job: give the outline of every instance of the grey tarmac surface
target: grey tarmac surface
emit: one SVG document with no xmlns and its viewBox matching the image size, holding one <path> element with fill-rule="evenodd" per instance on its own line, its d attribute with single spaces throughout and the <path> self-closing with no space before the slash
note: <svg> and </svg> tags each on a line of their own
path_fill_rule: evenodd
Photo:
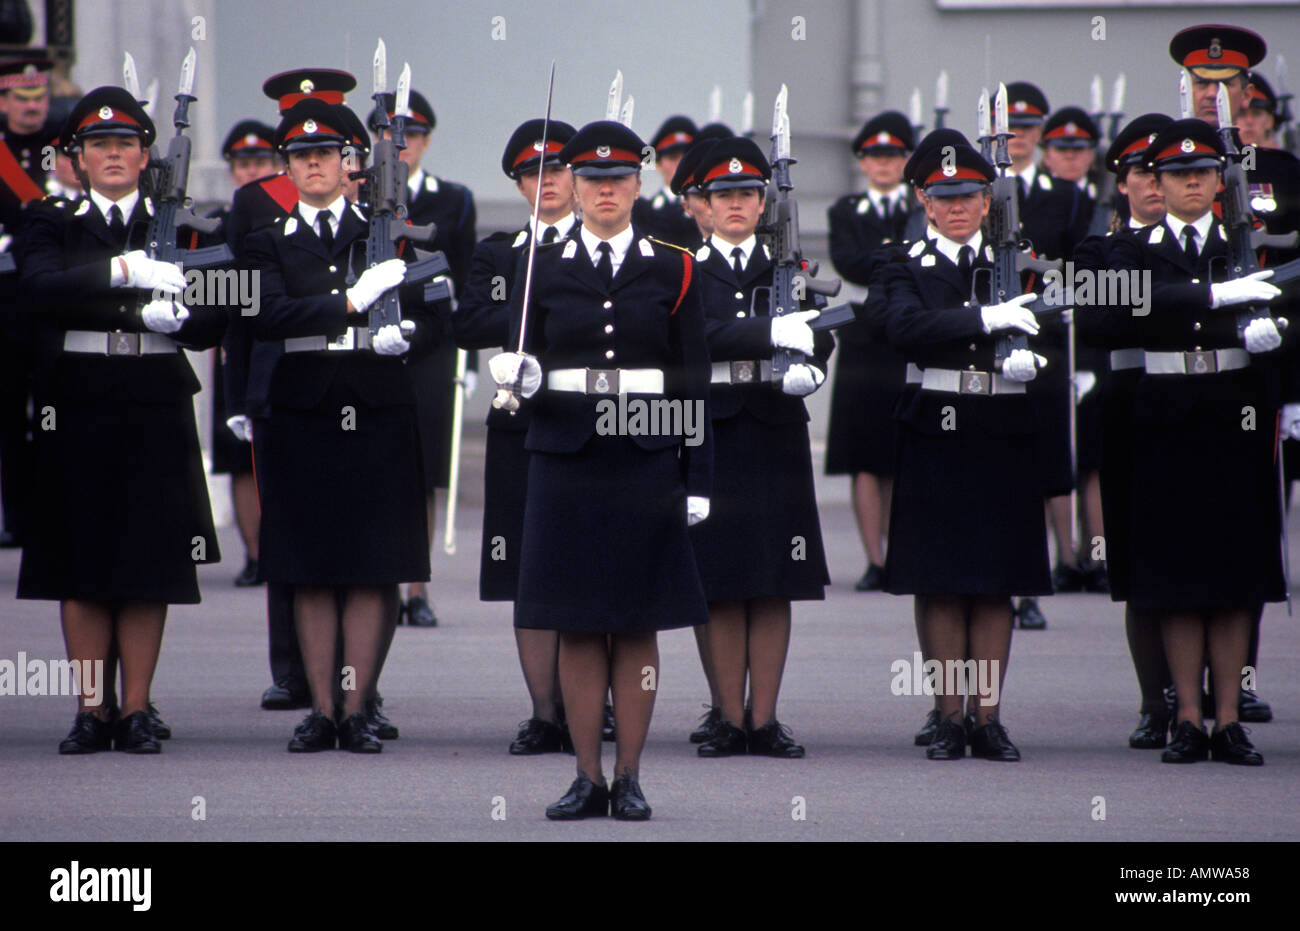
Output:
<svg viewBox="0 0 1300 931">
<path fill-rule="evenodd" d="M 686 739 L 708 697 L 689 629 L 662 634 L 660 691 L 640 779 L 655 813 L 650 823 L 549 823 L 543 809 L 566 790 L 575 768 L 570 756 L 511 757 L 505 749 L 528 710 L 507 605 L 477 601 L 481 429 L 469 440 L 457 554 L 441 552 L 441 505 L 432 589 L 441 627 L 399 630 L 380 688 L 402 737 L 376 756 L 287 754 L 285 745 L 302 712 L 262 712 L 257 702 L 268 681 L 263 590 L 231 586 L 244 554 L 233 529 L 222 530 L 223 563 L 201 570 L 203 604 L 172 608 L 152 696 L 176 735 L 156 758 L 109 753 L 63 758 L 55 752 L 76 711 L 71 697 L 0 696 L 0 839 L 44 841 L 243 840 L 765 840 L 1265 841 L 1300 838 L 1300 634 L 1283 606 L 1271 605 L 1265 615 L 1259 691 L 1274 707 L 1275 721 L 1252 726 L 1252 739 L 1267 759 L 1263 768 L 1160 764 L 1158 751 L 1131 751 L 1125 741 L 1137 718 L 1137 690 L 1123 634 L 1121 607 L 1096 594 L 1045 598 L 1049 630 L 1015 633 L 1002 717 L 1024 757 L 1020 764 L 927 761 L 910 740 L 931 704 L 927 697 L 891 695 L 890 664 L 915 650 L 911 599 L 852 592 L 863 565 L 843 477 L 818 480 L 833 583 L 823 603 L 799 603 L 778 716 L 809 749 L 803 761 L 756 758 L 700 759 Z M 15 600 L 18 552 L 0 550 L 0 658 L 64 658 L 56 604 Z M 1105 800 L 1105 820 L 1093 819 L 1097 796 Z M 207 820 L 191 818 L 200 795 Z M 807 819 L 792 817 L 801 798 Z"/>
</svg>

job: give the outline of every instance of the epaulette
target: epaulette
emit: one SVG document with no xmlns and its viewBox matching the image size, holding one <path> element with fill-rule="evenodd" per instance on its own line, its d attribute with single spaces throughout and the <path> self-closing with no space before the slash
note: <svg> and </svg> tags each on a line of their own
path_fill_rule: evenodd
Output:
<svg viewBox="0 0 1300 931">
<path fill-rule="evenodd" d="M 645 238 L 656 244 L 670 248 L 683 253 L 691 254 L 691 250 L 688 249 L 675 244 L 663 241 L 651 236 L 648 236 L 643 238 Z"/>
</svg>

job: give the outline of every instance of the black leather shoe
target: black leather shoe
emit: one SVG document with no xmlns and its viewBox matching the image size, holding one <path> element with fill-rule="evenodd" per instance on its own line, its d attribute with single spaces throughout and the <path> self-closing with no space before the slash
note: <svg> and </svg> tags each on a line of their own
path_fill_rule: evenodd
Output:
<svg viewBox="0 0 1300 931">
<path fill-rule="evenodd" d="M 292 710 L 312 707 L 310 693 L 306 686 L 301 686 L 286 679 L 278 680 L 264 691 L 261 698 L 261 708 L 268 710 Z"/>
<path fill-rule="evenodd" d="M 1105 561 L 1094 563 L 1085 570 L 1083 580 L 1084 588 L 1087 592 L 1109 594 L 1111 589 Z"/>
<path fill-rule="evenodd" d="M 725 720 L 721 720 L 714 728 L 709 738 L 698 746 L 697 752 L 700 757 L 723 757 L 746 754 L 748 745 L 748 739 L 745 731 Z"/>
<path fill-rule="evenodd" d="M 1242 689 L 1239 694 L 1238 705 L 1238 715 L 1240 721 L 1250 723 L 1265 723 L 1271 721 L 1273 717 L 1270 705 L 1265 701 L 1259 698 L 1253 690 Z"/>
<path fill-rule="evenodd" d="M 1236 765 L 1259 766 L 1264 764 L 1262 756 L 1253 746 L 1247 738 L 1248 731 L 1237 721 L 1215 729 L 1209 740 L 1210 754 L 1211 759 Z"/>
<path fill-rule="evenodd" d="M 1051 572 L 1051 581 L 1054 591 L 1058 593 L 1075 593 L 1084 591 L 1085 578 L 1078 568 L 1060 562 Z"/>
<path fill-rule="evenodd" d="M 1209 754 L 1210 740 L 1203 727 L 1187 721 L 1177 722 L 1172 734 L 1172 739 L 1169 745 L 1162 753 L 1162 762 L 1171 763 L 1191 763 L 1206 760 Z"/>
<path fill-rule="evenodd" d="M 1020 760 L 1020 752 L 1010 740 L 1006 730 L 998 721 L 992 721 L 974 729 L 970 736 L 970 748 L 972 757 L 998 761 L 1014 762 Z"/>
<path fill-rule="evenodd" d="M 370 730 L 381 740 L 396 740 L 399 736 L 399 729 L 386 716 L 382 711 L 383 697 L 377 697 L 366 701 L 365 706 L 365 713 Z"/>
<path fill-rule="evenodd" d="M 748 732 L 749 751 L 750 755 L 759 755 L 783 758 L 802 758 L 805 754 L 805 748 L 794 741 L 790 729 L 773 719 L 766 724 Z"/>
<path fill-rule="evenodd" d="M 951 760 L 965 758 L 966 732 L 962 725 L 950 720 L 941 720 L 938 723 L 932 740 L 926 750 L 926 758 L 934 760 Z"/>
<path fill-rule="evenodd" d="M 868 566 L 862 577 L 855 583 L 854 590 L 860 592 L 879 591 L 883 586 L 883 572 L 880 567 L 873 564 Z"/>
<path fill-rule="evenodd" d="M 317 752 L 334 749 L 337 739 L 337 730 L 334 720 L 324 713 L 313 711 L 296 727 L 288 745 L 288 752 Z"/>
<path fill-rule="evenodd" d="M 119 720 L 114 730 L 114 746 L 117 750 L 137 754 L 156 754 L 161 752 L 161 746 L 151 728 L 148 712 L 136 711 Z"/>
<path fill-rule="evenodd" d="M 1166 747 L 1170 722 L 1170 718 L 1164 715 L 1143 713 L 1136 729 L 1129 737 L 1129 747 L 1137 749 L 1157 749 Z"/>
<path fill-rule="evenodd" d="M 337 728 L 339 748 L 355 753 L 365 753 L 370 754 L 383 752 L 383 744 L 371 727 L 370 720 L 364 712 L 356 712 L 341 721 Z"/>
<path fill-rule="evenodd" d="M 607 742 L 612 742 L 616 741 L 616 735 L 615 720 L 612 705 L 606 703 L 604 707 L 604 714 L 602 728 L 602 741 Z"/>
<path fill-rule="evenodd" d="M 93 712 L 81 711 L 75 717 L 73 727 L 65 738 L 59 743 L 58 752 L 65 755 L 84 754 L 110 750 L 113 744 L 113 724 L 109 721 L 100 719 Z"/>
<path fill-rule="evenodd" d="M 721 708 L 706 706 L 709 710 L 702 717 L 700 725 L 689 735 L 690 743 L 701 744 L 710 738 L 716 725 L 722 721 Z"/>
<path fill-rule="evenodd" d="M 610 791 L 610 813 L 617 820 L 642 821 L 649 820 L 651 816 L 651 808 L 647 803 L 638 782 L 630 775 L 624 774 L 615 781 Z"/>
<path fill-rule="evenodd" d="M 425 597 L 415 596 L 408 600 L 405 606 L 406 623 L 411 626 L 420 627 L 436 627 L 438 622 L 433 610 Z"/>
<path fill-rule="evenodd" d="M 929 746 L 932 742 L 938 727 L 940 716 L 938 709 L 932 709 L 927 714 L 924 725 L 914 736 L 914 745 L 919 746 Z"/>
<path fill-rule="evenodd" d="M 171 739 L 172 735 L 171 729 L 161 718 L 157 708 L 150 700 L 146 706 L 147 713 L 151 729 L 155 737 L 159 740 L 166 740 Z"/>
<path fill-rule="evenodd" d="M 1047 628 L 1047 621 L 1037 603 L 1036 599 L 1030 598 L 1022 598 L 1014 612 L 1013 618 L 1021 629 L 1030 630 L 1041 630 Z"/>
<path fill-rule="evenodd" d="M 521 723 L 517 736 L 508 748 L 511 755 L 531 755 L 562 752 L 564 748 L 564 729 L 555 723 L 536 718 L 531 718 Z"/>
<path fill-rule="evenodd" d="M 246 558 L 245 565 L 234 581 L 235 587 L 253 587 L 261 584 L 258 575 L 258 560 L 250 558 Z"/>
<path fill-rule="evenodd" d="M 565 795 L 546 809 L 547 818 L 553 820 L 580 820 L 589 817 L 603 817 L 609 814 L 609 791 L 606 786 L 595 784 L 580 772 Z"/>
</svg>

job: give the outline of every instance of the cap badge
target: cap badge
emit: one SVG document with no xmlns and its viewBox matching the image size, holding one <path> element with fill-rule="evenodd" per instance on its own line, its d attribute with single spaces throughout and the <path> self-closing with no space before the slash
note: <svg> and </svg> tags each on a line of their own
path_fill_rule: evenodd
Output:
<svg viewBox="0 0 1300 931">
<path fill-rule="evenodd" d="M 1011 109 L 1017 111 L 1023 111 L 1027 109 L 1028 105 L 1026 101 L 1017 100 L 1013 103 Z"/>
<path fill-rule="evenodd" d="M 886 131 L 882 131 L 877 134 L 876 138 L 876 142 L 880 144 L 885 144 L 889 142 L 889 135 Z"/>
<path fill-rule="evenodd" d="M 743 166 L 739 159 L 733 157 L 728 164 L 728 169 L 730 173 L 735 174 L 743 173 Z"/>
<path fill-rule="evenodd" d="M 1194 151 L 1195 145 L 1194 141 L 1190 138 L 1185 138 L 1180 145 L 1181 150 L 1186 153 L 1190 153 Z"/>
<path fill-rule="evenodd" d="M 544 148 L 542 140 L 538 140 L 534 142 L 532 147 L 534 151 L 541 152 Z"/>
<path fill-rule="evenodd" d="M 1154 132 L 1148 135 L 1147 142 L 1149 146 L 1152 142 L 1153 143 L 1158 134 Z"/>
<path fill-rule="evenodd" d="M 942 172 L 945 177 L 952 177 L 957 173 L 957 169 L 955 165 L 949 164 L 945 164 L 942 168 Z"/>
<path fill-rule="evenodd" d="M 304 79 L 300 84 L 300 90 L 303 94 L 310 95 L 314 90 L 314 83 L 309 79 Z"/>
<path fill-rule="evenodd" d="M 1064 128 L 1066 133 L 1070 135 L 1074 135 L 1078 133 L 1078 128 L 1076 124 L 1072 122 L 1068 122 Z"/>
<path fill-rule="evenodd" d="M 28 63 L 23 70 L 23 75 L 26 77 L 33 77 L 37 72 L 36 65 Z"/>
<path fill-rule="evenodd" d="M 1216 37 L 1211 39 L 1208 51 L 1208 57 L 1212 59 L 1218 59 L 1222 57 L 1223 52 L 1220 38 Z"/>
<path fill-rule="evenodd" d="M 250 133 L 244 137 L 243 143 L 247 146 L 255 146 L 259 141 L 259 137 Z"/>
<path fill-rule="evenodd" d="M 303 123 L 303 131 L 308 134 L 315 133 L 318 128 L 317 124 L 313 119 L 309 119 Z"/>
<path fill-rule="evenodd" d="M 601 158 L 606 158 L 610 156 L 611 150 L 610 146 L 606 145 L 601 145 L 596 147 L 596 155 Z"/>
<path fill-rule="evenodd" d="M 97 112 L 101 120 L 109 120 L 113 118 L 114 114 L 112 108 L 108 106 L 104 106 Z"/>
</svg>

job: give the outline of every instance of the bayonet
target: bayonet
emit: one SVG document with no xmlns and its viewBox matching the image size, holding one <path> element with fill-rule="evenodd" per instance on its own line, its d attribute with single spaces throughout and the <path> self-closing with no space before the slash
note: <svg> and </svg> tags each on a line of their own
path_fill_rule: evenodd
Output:
<svg viewBox="0 0 1300 931">
<path fill-rule="evenodd" d="M 373 59 L 373 95 L 386 93 L 386 47 L 382 38 L 378 40 Z"/>
<path fill-rule="evenodd" d="M 123 73 L 124 87 L 133 98 L 140 101 L 140 90 L 138 76 L 135 62 L 133 57 L 130 52 L 124 53 Z"/>
<path fill-rule="evenodd" d="M 944 119 L 948 111 L 948 92 L 949 78 L 946 70 L 941 70 L 936 81 L 934 114 L 935 112 L 935 129 L 944 128 Z"/>
<path fill-rule="evenodd" d="M 722 98 L 722 90 L 721 85 L 715 84 L 711 90 L 709 100 L 709 118 L 708 122 L 718 122 L 721 120 Z"/>
<path fill-rule="evenodd" d="M 1090 107 L 1089 112 L 1095 121 L 1099 121 L 1104 113 L 1103 100 L 1103 81 L 1100 74 L 1094 74 L 1090 86 Z"/>
<path fill-rule="evenodd" d="M 619 122 L 623 124 L 626 128 L 631 129 L 634 111 L 634 96 L 628 95 L 622 106 L 619 117 Z"/>
<path fill-rule="evenodd" d="M 1109 114 L 1110 120 L 1108 132 L 1108 140 L 1113 142 L 1118 135 L 1122 118 L 1126 87 L 1126 75 L 1122 72 L 1117 75 L 1113 85 L 1111 106 Z"/>
<path fill-rule="evenodd" d="M 608 93 L 605 120 L 616 121 L 620 112 L 623 90 L 623 76 L 621 70 L 617 70 Z"/>
<path fill-rule="evenodd" d="M 1192 85 L 1190 75 L 1186 68 L 1181 70 L 1179 88 L 1179 105 L 1180 119 L 1191 119 L 1194 112 L 1191 89 Z"/>
<path fill-rule="evenodd" d="M 922 124 L 922 109 L 923 105 L 922 100 L 921 91 L 919 87 L 914 87 L 910 97 L 909 108 L 909 120 L 913 128 L 915 136 L 919 139 L 924 127 Z"/>
<path fill-rule="evenodd" d="M 752 90 L 746 92 L 742 102 L 741 134 L 747 136 L 753 135 L 753 115 L 754 95 Z"/>
</svg>

